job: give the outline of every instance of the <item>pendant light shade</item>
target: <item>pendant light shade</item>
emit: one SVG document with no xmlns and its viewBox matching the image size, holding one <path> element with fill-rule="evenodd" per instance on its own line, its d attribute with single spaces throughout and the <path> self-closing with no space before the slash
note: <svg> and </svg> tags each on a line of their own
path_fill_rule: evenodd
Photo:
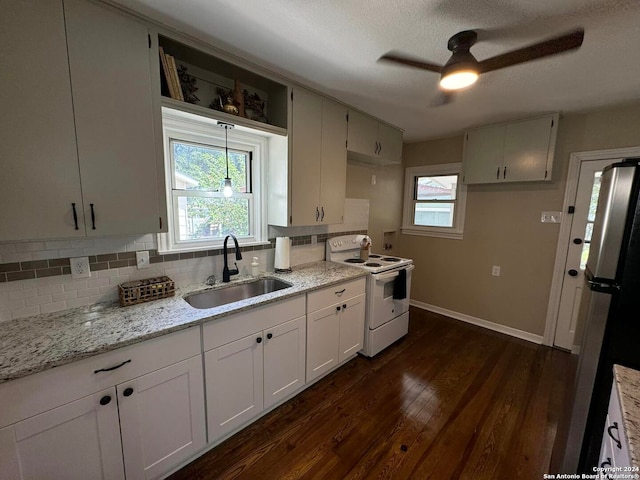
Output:
<svg viewBox="0 0 640 480">
<path fill-rule="evenodd" d="M 226 176 L 224 180 L 223 187 L 223 194 L 226 198 L 233 196 L 233 191 L 230 177 L 229 176 L 229 168 L 228 145 L 228 130 L 234 128 L 234 125 L 222 122 L 218 122 L 218 126 L 219 126 L 225 129 L 225 149 L 226 171 Z"/>
</svg>

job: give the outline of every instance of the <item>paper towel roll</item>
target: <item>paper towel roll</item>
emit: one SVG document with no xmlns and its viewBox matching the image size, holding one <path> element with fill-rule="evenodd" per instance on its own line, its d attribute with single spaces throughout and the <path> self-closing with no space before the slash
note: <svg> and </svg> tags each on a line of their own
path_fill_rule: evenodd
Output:
<svg viewBox="0 0 640 480">
<path fill-rule="evenodd" d="M 291 243 L 289 237 L 276 237 L 275 255 L 274 270 L 290 270 L 290 249 Z"/>
</svg>

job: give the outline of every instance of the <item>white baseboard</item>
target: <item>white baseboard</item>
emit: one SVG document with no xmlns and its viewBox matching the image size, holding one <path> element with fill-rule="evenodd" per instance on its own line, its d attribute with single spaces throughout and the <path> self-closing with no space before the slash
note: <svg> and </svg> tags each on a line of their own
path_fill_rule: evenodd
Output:
<svg viewBox="0 0 640 480">
<path fill-rule="evenodd" d="M 415 300 L 411 300 L 410 305 L 455 319 L 491 330 L 518 338 L 534 343 L 539 344 L 543 344 L 543 336 L 534 334 L 524 331 L 464 314 Z"/>
</svg>

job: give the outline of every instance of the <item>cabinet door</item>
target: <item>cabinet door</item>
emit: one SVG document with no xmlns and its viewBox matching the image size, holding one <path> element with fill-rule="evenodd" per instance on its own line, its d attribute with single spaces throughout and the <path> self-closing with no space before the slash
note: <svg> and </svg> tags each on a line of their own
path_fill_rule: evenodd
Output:
<svg viewBox="0 0 640 480">
<path fill-rule="evenodd" d="M 146 26 L 112 10 L 84 0 L 65 0 L 65 14 L 78 150 L 85 214 L 87 221 L 87 235 L 146 233 L 159 231 L 159 194 L 156 171 L 161 164 L 160 152 L 155 152 L 149 40 Z M 91 218 L 91 203 L 94 207 L 95 229 Z"/>
<path fill-rule="evenodd" d="M 339 362 L 339 332 L 340 326 L 339 321 L 340 311 L 338 305 L 332 305 L 307 315 L 307 381 L 313 380 L 337 366 Z"/>
<path fill-rule="evenodd" d="M 342 305 L 342 309 L 340 317 L 339 352 L 339 363 L 350 357 L 362 349 L 364 337 L 365 305 L 365 300 L 366 296 L 363 294 L 348 300 Z"/>
<path fill-rule="evenodd" d="M 38 480 L 61 479 L 70 480 L 103 479 L 107 480 L 124 479 L 124 473 L 115 387 L 96 394 L 91 395 L 35 416 L 0 430 L 0 472 L 3 480 Z"/>
<path fill-rule="evenodd" d="M 291 209 L 292 225 L 312 225 L 319 221 L 319 210 L 321 159 L 322 100 L 320 96 L 302 89 L 295 89 L 293 98 L 292 125 L 291 180 Z"/>
<path fill-rule="evenodd" d="M 505 128 L 504 124 L 480 128 L 468 132 L 465 137 L 464 155 L 463 162 L 463 182 L 469 184 L 495 183 L 503 180 L 503 159 Z"/>
<path fill-rule="evenodd" d="M 511 182 L 545 180 L 551 177 L 547 171 L 547 163 L 554 118 L 549 116 L 513 123 L 506 125 L 504 148 L 504 160 L 506 171 L 505 180 Z"/>
<path fill-rule="evenodd" d="M 324 224 L 343 223 L 346 190 L 346 177 L 347 155 L 346 143 L 347 137 L 347 123 L 346 118 L 348 111 L 346 107 L 327 99 L 322 100 L 322 131 L 320 187 L 320 199 L 319 203 L 322 211 L 321 220 Z"/>
<path fill-rule="evenodd" d="M 383 160 L 383 164 L 399 164 L 402 160 L 402 133 L 401 131 L 383 123 L 378 123 L 378 141 L 380 146 L 378 156 Z"/>
<path fill-rule="evenodd" d="M 258 414 L 263 410 L 263 342 L 262 333 L 257 333 L 209 351 L 205 353 L 205 370 L 209 442 L 214 441 L 237 428 Z"/>
<path fill-rule="evenodd" d="M 21 0 L 3 2 L 0 18 L 0 62 L 3 66 L 0 78 L 0 103 L 3 113 L 0 117 L 2 173 L 0 179 L 0 241 L 81 236 L 85 235 L 82 220 L 82 202 L 76 145 L 62 1 Z M 74 229 L 72 202 L 76 207 L 79 217 L 79 230 Z"/>
<path fill-rule="evenodd" d="M 302 387 L 305 383 L 305 361 L 306 321 L 305 317 L 300 317 L 269 329 L 265 330 L 264 359 L 264 407 L 268 408 Z"/>
<path fill-rule="evenodd" d="M 124 460 L 127 480 L 146 479 L 156 478 L 195 454 L 206 445 L 206 441 L 202 357 L 199 355 L 192 358 L 159 370 L 122 384 L 117 387 Z"/>
<path fill-rule="evenodd" d="M 378 121 L 373 118 L 356 111 L 350 109 L 349 113 L 348 130 L 348 150 L 358 153 L 370 156 L 376 156 L 378 131 Z"/>
</svg>

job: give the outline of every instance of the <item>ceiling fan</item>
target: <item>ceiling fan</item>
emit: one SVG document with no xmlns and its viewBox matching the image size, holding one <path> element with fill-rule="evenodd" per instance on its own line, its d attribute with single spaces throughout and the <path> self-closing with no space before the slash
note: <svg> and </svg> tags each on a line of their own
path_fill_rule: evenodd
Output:
<svg viewBox="0 0 640 480">
<path fill-rule="evenodd" d="M 499 55 L 480 61 L 471 54 L 470 49 L 478 40 L 478 33 L 473 30 L 462 31 L 452 36 L 448 42 L 447 47 L 453 54 L 444 66 L 411 58 L 402 54 L 389 52 L 378 59 L 406 66 L 435 72 L 441 75 L 439 86 L 443 91 L 430 106 L 436 106 L 448 103 L 453 99 L 453 92 L 471 85 L 477 81 L 479 75 L 485 73 L 568 51 L 576 49 L 582 45 L 584 37 L 584 29 L 580 28 L 568 33 L 539 42 Z"/>
</svg>

